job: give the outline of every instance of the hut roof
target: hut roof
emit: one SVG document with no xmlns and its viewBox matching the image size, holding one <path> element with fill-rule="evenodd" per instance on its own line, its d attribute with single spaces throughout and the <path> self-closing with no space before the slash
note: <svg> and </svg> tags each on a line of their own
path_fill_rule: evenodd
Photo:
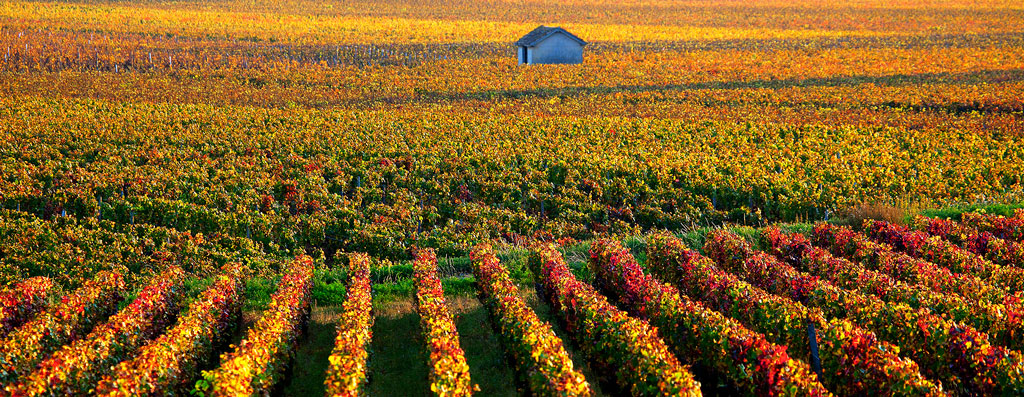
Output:
<svg viewBox="0 0 1024 397">
<path fill-rule="evenodd" d="M 581 39 L 560 27 L 549 27 L 541 25 L 525 35 L 515 43 L 518 46 L 531 47 L 542 41 L 553 34 L 561 32 L 573 40 L 578 42 L 581 46 L 585 46 L 587 43 Z"/>
</svg>

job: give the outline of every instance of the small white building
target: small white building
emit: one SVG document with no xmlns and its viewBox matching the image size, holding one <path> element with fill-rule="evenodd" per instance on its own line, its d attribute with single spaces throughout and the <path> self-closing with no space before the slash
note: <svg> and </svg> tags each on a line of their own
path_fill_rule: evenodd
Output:
<svg viewBox="0 0 1024 397">
<path fill-rule="evenodd" d="M 583 47 L 588 43 L 559 27 L 548 27 L 542 25 L 525 35 L 515 43 L 518 48 L 518 64 L 577 64 L 583 62 Z"/>
</svg>

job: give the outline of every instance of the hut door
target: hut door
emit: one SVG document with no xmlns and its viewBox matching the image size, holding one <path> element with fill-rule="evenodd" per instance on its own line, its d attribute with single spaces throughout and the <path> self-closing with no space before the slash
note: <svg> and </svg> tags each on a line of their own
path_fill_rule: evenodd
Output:
<svg viewBox="0 0 1024 397">
<path fill-rule="evenodd" d="M 529 63 L 529 59 L 528 55 L 529 51 L 528 47 L 523 47 L 523 58 L 522 63 L 526 64 Z"/>
</svg>

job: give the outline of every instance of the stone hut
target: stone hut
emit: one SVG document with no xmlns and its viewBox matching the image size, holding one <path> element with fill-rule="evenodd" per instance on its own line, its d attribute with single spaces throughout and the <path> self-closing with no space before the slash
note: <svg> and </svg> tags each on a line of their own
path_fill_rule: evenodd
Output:
<svg viewBox="0 0 1024 397">
<path fill-rule="evenodd" d="M 583 62 L 583 48 L 587 43 L 578 37 L 559 27 L 548 27 L 542 25 L 525 35 L 515 43 L 518 49 L 518 64 L 577 64 Z"/>
</svg>

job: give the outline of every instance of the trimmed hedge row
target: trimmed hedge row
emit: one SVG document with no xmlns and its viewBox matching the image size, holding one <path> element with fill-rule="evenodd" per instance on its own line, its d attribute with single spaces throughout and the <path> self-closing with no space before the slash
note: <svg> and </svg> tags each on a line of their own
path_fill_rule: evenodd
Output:
<svg viewBox="0 0 1024 397">
<path fill-rule="evenodd" d="M 836 286 L 868 295 L 875 295 L 887 302 L 906 304 L 916 309 L 925 308 L 952 321 L 968 324 L 989 334 L 995 342 L 1003 346 L 1018 349 L 1023 345 L 1020 317 L 1007 315 L 1006 306 L 989 304 L 966 299 L 954 294 L 947 294 L 933 291 L 921 285 L 899 281 L 885 274 L 871 270 L 851 261 L 833 256 L 826 250 L 813 246 L 804 236 L 797 234 L 785 234 L 775 227 L 768 227 L 761 232 L 760 239 L 778 258 L 799 269 L 824 278 Z"/>
<path fill-rule="evenodd" d="M 197 383 L 197 389 L 205 395 L 220 396 L 267 395 L 284 374 L 284 370 L 295 351 L 310 311 L 313 262 L 311 256 L 301 255 L 295 259 L 289 267 L 290 271 L 282 277 L 268 307 L 253 327 L 248 330 L 245 337 L 232 351 L 221 356 L 220 366 L 212 371 L 203 371 L 204 380 Z"/>
<path fill-rule="evenodd" d="M 771 294 L 719 269 L 711 260 L 687 248 L 681 240 L 673 236 L 655 235 L 648 239 L 647 257 L 649 270 L 662 280 L 667 280 L 686 294 L 699 299 L 703 304 L 741 322 L 751 329 L 762 333 L 768 340 L 781 345 L 787 345 L 788 350 L 802 357 L 811 357 L 808 325 L 813 325 L 822 369 L 822 382 L 836 394 L 857 395 L 873 394 L 883 389 L 899 395 L 944 395 L 940 386 L 923 377 L 915 362 L 898 356 L 899 348 L 876 338 L 875 334 L 857 326 L 845 319 L 825 319 L 820 310 L 806 307 L 789 299 Z"/>
<path fill-rule="evenodd" d="M 515 364 L 516 369 L 525 377 L 531 393 L 540 396 L 587 396 L 593 393 L 582 373 L 574 369 L 573 363 L 565 349 L 562 341 L 553 331 L 550 324 L 543 322 L 521 298 L 519 289 L 512 280 L 507 269 L 499 261 L 489 244 L 479 244 L 470 251 L 473 269 L 484 305 L 489 309 L 491 319 L 499 329 L 498 333 Z"/>
<path fill-rule="evenodd" d="M 820 382 L 805 362 L 790 358 L 785 347 L 768 342 L 763 335 L 749 330 L 738 323 L 679 294 L 675 287 L 659 282 L 644 272 L 627 249 L 618 242 L 611 240 L 598 240 L 591 245 L 589 265 L 596 276 L 596 284 L 620 301 L 633 314 L 651 323 L 674 349 L 678 357 L 714 370 L 740 390 L 751 395 L 788 396 L 827 396 L 831 394 Z"/>
<path fill-rule="evenodd" d="M 1011 292 L 1017 292 L 1024 291 L 1024 269 L 998 265 L 939 237 L 933 237 L 924 232 L 913 231 L 903 226 L 881 221 L 866 220 L 865 225 L 865 231 L 868 236 L 881 242 L 889 244 L 902 251 L 912 256 L 926 260 L 947 268 L 952 272 L 969 274 L 977 276 L 991 283 L 1001 286 Z"/>
<path fill-rule="evenodd" d="M 109 316 L 116 309 L 126 288 L 123 272 L 104 271 L 97 274 L 94 278 L 72 293 L 63 297 L 60 303 L 47 310 L 9 334 L 0 344 L 0 384 L 14 383 L 18 377 L 27 375 L 33 371 L 38 363 L 45 359 L 49 354 L 67 343 L 76 339 Z"/>
<path fill-rule="evenodd" d="M 1024 267 L 1024 244 L 1015 241 L 1002 239 L 989 232 L 980 232 L 975 228 L 950 220 L 917 216 L 914 220 L 913 227 L 934 236 L 939 236 L 991 261 L 1004 266 Z"/>
<path fill-rule="evenodd" d="M 330 396 L 358 396 L 363 394 L 363 388 L 367 381 L 367 363 L 372 335 L 373 319 L 369 256 L 362 254 L 350 254 L 348 264 L 348 273 L 350 280 L 347 290 L 347 298 L 343 304 L 343 309 L 334 348 L 330 356 L 325 383 L 325 395 Z"/>
<path fill-rule="evenodd" d="M 957 295 L 965 299 L 994 304 L 1003 304 L 1009 294 L 1008 290 L 969 274 L 955 273 L 944 267 L 898 252 L 890 245 L 873 241 L 863 234 L 855 232 L 851 228 L 825 223 L 821 223 L 815 226 L 812 239 L 816 245 L 826 248 L 835 255 L 844 257 L 859 263 L 867 269 L 879 271 L 905 282 L 918 284 L 937 292 Z"/>
<path fill-rule="evenodd" d="M 223 342 L 232 327 L 236 325 L 240 316 L 245 284 L 240 275 L 246 271 L 245 267 L 234 265 L 226 265 L 214 281 L 188 309 L 175 326 L 158 338 L 145 345 L 133 359 L 119 364 L 99 382 L 95 391 L 98 396 L 181 395 L 191 388 L 200 368 L 209 361 L 216 345 Z"/>
<path fill-rule="evenodd" d="M 110 371 L 111 367 L 133 356 L 140 346 L 161 332 L 174 321 L 180 305 L 185 277 L 184 271 L 176 266 L 172 266 L 154 277 L 133 302 L 93 330 L 89 335 L 63 347 L 38 365 L 38 369 L 7 390 L 14 395 L 48 396 L 87 395 L 101 378 Z"/>
<path fill-rule="evenodd" d="M 1013 217 L 1006 217 L 998 215 L 990 215 L 974 213 L 964 213 L 961 217 L 962 222 L 979 230 L 992 233 L 997 237 L 1007 240 L 1019 242 L 1024 242 L 1024 209 L 1016 209 Z"/>
<path fill-rule="evenodd" d="M 999 394 L 1024 392 L 1024 360 L 1019 353 L 989 343 L 988 336 L 967 325 L 946 320 L 925 309 L 914 309 L 904 304 L 888 304 L 875 297 L 838 288 L 815 277 L 802 273 L 767 254 L 754 251 L 748 242 L 737 235 L 722 230 L 708 234 L 705 250 L 723 266 L 753 283 L 774 293 L 792 296 L 810 306 L 821 308 L 828 315 L 847 318 L 877 333 L 884 339 L 896 343 L 910 354 L 929 374 L 942 380 L 951 389 L 976 393 Z"/>
<path fill-rule="evenodd" d="M 436 255 L 432 249 L 422 249 L 416 252 L 414 263 L 414 276 L 417 289 L 416 300 L 423 335 L 429 351 L 431 372 L 430 371 L 431 391 L 440 396 L 458 396 L 471 395 L 476 387 L 471 383 L 469 368 L 459 341 L 459 335 L 446 303 L 441 282 L 437 275 Z"/>
<path fill-rule="evenodd" d="M 624 392 L 637 396 L 672 395 L 695 396 L 701 395 L 700 385 L 672 353 L 653 327 L 641 320 L 631 317 L 611 304 L 592 287 L 577 280 L 553 245 L 541 245 L 532 251 L 529 260 L 530 267 L 541 283 L 551 303 L 565 318 L 569 331 L 596 367 L 606 373 L 614 373 L 616 382 Z"/>
</svg>

